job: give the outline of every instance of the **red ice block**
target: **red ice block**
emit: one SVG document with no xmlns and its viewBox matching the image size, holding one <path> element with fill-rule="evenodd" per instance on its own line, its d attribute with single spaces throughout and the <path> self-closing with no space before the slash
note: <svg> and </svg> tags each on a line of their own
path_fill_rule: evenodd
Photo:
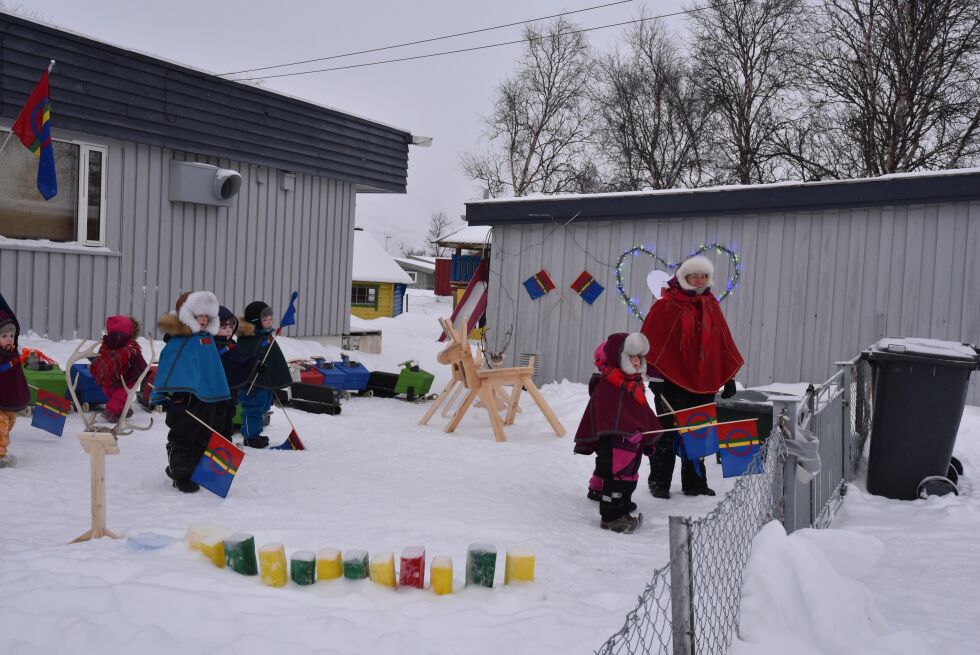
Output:
<svg viewBox="0 0 980 655">
<path fill-rule="evenodd" d="M 400 567 L 399 582 L 400 586 L 416 587 L 420 589 L 424 588 L 425 555 L 425 551 L 423 547 L 408 547 L 403 550 L 400 560 Z"/>
</svg>

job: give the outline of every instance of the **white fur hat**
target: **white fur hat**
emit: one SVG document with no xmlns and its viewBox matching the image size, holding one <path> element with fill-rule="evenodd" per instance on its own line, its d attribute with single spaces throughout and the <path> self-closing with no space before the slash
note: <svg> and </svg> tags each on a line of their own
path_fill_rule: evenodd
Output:
<svg viewBox="0 0 980 655">
<path fill-rule="evenodd" d="M 645 369 L 642 359 L 648 354 L 650 347 L 647 338 L 640 332 L 633 332 L 628 334 L 624 342 L 620 362 L 620 368 L 627 373 L 643 373 Z M 630 356 L 635 355 L 641 358 L 640 370 L 635 370 L 630 362 Z"/>
<path fill-rule="evenodd" d="M 676 278 L 681 288 L 687 291 L 702 291 L 702 289 L 697 289 L 686 282 L 686 276 L 697 273 L 706 274 L 708 277 L 707 283 L 704 288 L 712 287 L 714 282 L 713 277 L 714 267 L 710 260 L 701 255 L 695 255 L 685 260 L 678 268 L 676 272 Z"/>
<path fill-rule="evenodd" d="M 181 322 L 195 333 L 201 331 L 195 316 L 204 315 L 210 317 L 205 331 L 216 336 L 220 328 L 219 311 L 220 306 L 216 295 L 209 291 L 194 291 L 181 297 L 177 303 L 176 313 Z"/>
</svg>

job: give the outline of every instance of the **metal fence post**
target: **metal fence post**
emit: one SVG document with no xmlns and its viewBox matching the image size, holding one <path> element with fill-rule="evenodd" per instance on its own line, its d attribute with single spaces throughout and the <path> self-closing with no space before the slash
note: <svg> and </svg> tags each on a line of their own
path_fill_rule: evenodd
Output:
<svg viewBox="0 0 980 655">
<path fill-rule="evenodd" d="M 843 364 L 841 381 L 842 389 L 841 447 L 841 469 L 842 477 L 846 484 L 849 479 L 849 475 L 853 437 L 851 389 L 853 378 L 853 366 L 850 362 Z"/>
<path fill-rule="evenodd" d="M 670 569 L 670 586 L 671 598 L 673 655 L 695 655 L 693 603 L 693 580 L 691 558 L 690 519 L 686 517 L 669 516 Z"/>
<path fill-rule="evenodd" d="M 783 512 L 782 521 L 788 535 L 796 529 L 797 521 L 797 490 L 798 486 L 795 473 L 796 463 L 796 458 L 788 454 L 783 465 L 783 479 L 782 490 Z M 787 439 L 795 438 L 795 431 L 798 419 L 800 399 L 779 399 L 773 398 L 773 409 L 774 425 L 780 430 L 780 418 L 785 412 L 785 417 L 790 427 L 791 432 Z"/>
</svg>

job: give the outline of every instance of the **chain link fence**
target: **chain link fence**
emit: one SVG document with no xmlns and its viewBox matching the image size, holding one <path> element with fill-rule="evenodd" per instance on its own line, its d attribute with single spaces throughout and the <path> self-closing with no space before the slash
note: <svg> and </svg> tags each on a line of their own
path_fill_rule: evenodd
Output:
<svg viewBox="0 0 980 655">
<path fill-rule="evenodd" d="M 635 609 L 628 614 L 622 628 L 604 643 L 597 654 L 725 655 L 737 631 L 743 574 L 755 535 L 768 521 L 781 519 L 788 533 L 801 527 L 825 527 L 831 521 L 844 496 L 847 482 L 853 480 L 871 429 L 872 376 L 869 364 L 859 358 L 842 364 L 841 370 L 820 386 L 809 388 L 804 400 L 773 400 L 773 431 L 762 445 L 747 473 L 709 514 L 701 518 L 670 517 L 671 562 L 654 572 Z M 787 452 L 786 442 L 799 438 L 816 438 L 821 464 L 820 472 L 808 480 L 797 474 L 797 460 Z"/>
</svg>

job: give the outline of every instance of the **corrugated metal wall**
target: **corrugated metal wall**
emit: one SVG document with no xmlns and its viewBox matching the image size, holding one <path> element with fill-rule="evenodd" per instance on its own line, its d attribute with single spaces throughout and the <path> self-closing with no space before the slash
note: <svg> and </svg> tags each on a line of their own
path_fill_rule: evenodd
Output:
<svg viewBox="0 0 980 655">
<path fill-rule="evenodd" d="M 721 305 L 747 363 L 736 378 L 747 385 L 824 380 L 835 370 L 834 362 L 855 356 L 860 350 L 883 336 L 914 336 L 980 343 L 980 201 L 771 214 L 661 220 L 574 223 L 565 227 L 550 225 L 494 226 L 488 309 L 489 346 L 499 348 L 510 325 L 515 327 L 507 362 L 514 363 L 521 353 L 539 353 L 542 382 L 567 379 L 585 382 L 593 370 L 591 351 L 610 332 L 639 329 L 640 322 L 630 316 L 616 289 L 614 267 L 622 253 L 635 245 L 645 245 L 676 261 L 701 243 L 717 241 L 738 251 L 745 265 L 740 288 Z M 626 286 L 645 314 L 652 302 L 645 279 L 654 262 L 642 254 L 625 267 Z M 607 289 L 591 307 L 585 304 L 568 286 L 586 269 Z M 558 288 L 533 302 L 521 282 L 544 268 Z M 713 255 L 720 290 L 731 269 L 726 260 Z M 980 384 L 971 383 L 970 403 L 980 404 Z"/>
<path fill-rule="evenodd" d="M 222 303 L 240 314 L 248 302 L 261 298 L 280 315 L 293 289 L 300 291 L 296 326 L 288 329 L 290 336 L 339 335 L 349 330 L 351 263 L 356 195 L 352 184 L 296 173 L 294 191 L 280 190 L 279 170 L 240 162 L 201 157 L 145 145 L 111 142 L 108 161 L 107 253 L 78 248 L 64 253 L 0 244 L 0 288 L 17 313 L 23 326 L 54 339 L 100 336 L 106 315 L 131 312 L 151 330 L 160 314 L 172 308 L 177 296 L 185 290 L 213 289 Z M 201 161 L 240 171 L 244 181 L 234 207 L 224 208 L 172 202 L 167 198 L 170 159 Z"/>
</svg>

